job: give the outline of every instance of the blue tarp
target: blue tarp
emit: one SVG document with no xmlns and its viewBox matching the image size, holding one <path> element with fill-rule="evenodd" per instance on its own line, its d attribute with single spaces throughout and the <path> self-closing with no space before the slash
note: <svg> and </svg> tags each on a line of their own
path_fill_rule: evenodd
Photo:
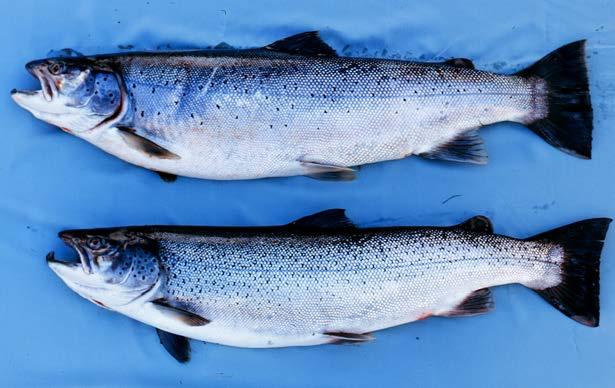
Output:
<svg viewBox="0 0 615 388">
<path fill-rule="evenodd" d="M 55 233 L 66 228 L 144 224 L 266 225 L 283 223 L 326 208 L 341 207 L 361 226 L 418 225 L 450 225 L 480 213 L 492 218 L 497 233 L 524 237 L 580 219 L 615 215 L 613 168 L 615 164 L 614 68 L 615 6 L 609 1 L 417 1 L 318 0 L 314 1 L 48 1 L 3 1 L 0 28 L 3 51 L 0 75 L 2 135 L 0 158 L 0 326 L 3 334 L 0 355 L 0 381 L 2 385 L 71 386 L 133 386 L 298 386 L 332 387 L 349 386 L 458 386 L 545 387 L 612 386 L 615 370 L 615 244 L 613 232 L 604 249 L 602 269 L 602 325 L 595 329 L 581 326 L 556 311 L 533 292 L 518 285 L 495 289 L 497 309 L 488 315 L 463 319 L 434 318 L 376 333 L 376 341 L 359 346 L 327 346 L 262 350 L 233 348 L 193 341 L 193 361 L 181 366 L 166 354 L 152 328 L 98 307 L 73 293 L 45 266 L 45 254 L 51 250 L 70 255 Z M 50 50 L 69 47 L 88 54 L 137 49 L 208 47 L 224 41 L 238 47 L 262 46 L 286 35 L 311 29 L 323 30 L 323 37 L 342 54 L 428 60 L 455 57 L 472 58 L 478 68 L 501 72 L 517 71 L 561 45 L 582 38 L 589 38 L 588 53 L 595 123 L 593 161 L 580 160 L 554 149 L 525 127 L 500 123 L 482 131 L 491 159 L 486 167 L 413 159 L 370 165 L 362 169 L 358 180 L 348 183 L 321 182 L 301 177 L 231 182 L 218 182 L 181 178 L 173 184 L 164 183 L 154 173 L 129 165 L 58 129 L 37 120 L 10 100 L 11 88 L 39 87 L 23 66 L 27 61 L 46 56 Z"/>
</svg>

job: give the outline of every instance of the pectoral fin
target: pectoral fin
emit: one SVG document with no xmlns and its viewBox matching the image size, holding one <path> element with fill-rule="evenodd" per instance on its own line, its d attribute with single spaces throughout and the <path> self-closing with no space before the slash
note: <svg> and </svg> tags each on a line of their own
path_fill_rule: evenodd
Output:
<svg viewBox="0 0 615 388">
<path fill-rule="evenodd" d="M 191 356 L 191 347 L 188 338 L 157 329 L 156 329 L 160 342 L 168 353 L 180 363 L 185 363 L 190 360 Z"/>
<path fill-rule="evenodd" d="M 163 299 L 158 299 L 151 302 L 152 306 L 162 314 L 168 318 L 177 320 L 182 322 L 190 326 L 202 326 L 207 324 L 210 322 L 208 319 L 204 318 L 199 315 L 189 311 L 183 308 L 171 305 L 167 300 Z"/>
<path fill-rule="evenodd" d="M 123 126 L 119 126 L 117 128 L 118 132 L 123 139 L 130 147 L 143 153 L 152 158 L 167 159 L 181 159 L 178 155 L 172 152 L 150 140 L 138 134 L 136 130 L 132 128 Z"/>
<path fill-rule="evenodd" d="M 350 181 L 356 179 L 356 170 L 352 168 L 331 165 L 323 163 L 307 161 L 301 161 L 301 165 L 304 170 L 304 175 L 314 179 L 334 181 Z"/>
</svg>

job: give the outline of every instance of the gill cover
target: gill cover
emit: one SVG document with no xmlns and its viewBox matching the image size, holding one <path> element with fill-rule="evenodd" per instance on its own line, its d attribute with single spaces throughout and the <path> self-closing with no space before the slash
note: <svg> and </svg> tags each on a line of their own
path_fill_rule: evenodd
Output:
<svg viewBox="0 0 615 388">
<path fill-rule="evenodd" d="M 34 91 L 23 91 L 13 90 L 11 94 L 16 103 L 33 114 L 37 118 L 75 133 L 87 131 L 98 127 L 111 120 L 120 113 L 123 103 L 123 88 L 121 80 L 117 74 L 108 66 L 84 57 L 72 57 L 70 58 L 56 58 L 34 61 L 27 64 L 26 69 L 40 81 L 41 89 Z"/>
<path fill-rule="evenodd" d="M 79 258 L 78 261 L 58 261 L 53 254 L 48 255 L 47 260 L 49 266 L 68 286 L 83 297 L 103 306 L 111 308 L 125 305 L 145 294 L 155 286 L 159 279 L 160 273 L 156 252 L 156 245 L 153 241 L 132 233 L 123 231 L 95 230 L 73 230 L 61 232 L 59 236 L 64 242 L 75 250 Z"/>
</svg>

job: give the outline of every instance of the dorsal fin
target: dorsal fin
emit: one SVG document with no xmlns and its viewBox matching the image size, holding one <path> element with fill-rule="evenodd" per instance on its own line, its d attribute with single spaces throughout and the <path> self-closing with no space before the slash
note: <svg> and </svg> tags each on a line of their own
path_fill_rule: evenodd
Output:
<svg viewBox="0 0 615 388">
<path fill-rule="evenodd" d="M 324 56 L 333 57 L 337 55 L 334 49 L 332 48 L 321 39 L 318 31 L 309 31 L 290 36 L 272 43 L 264 47 L 264 49 L 298 55 L 311 56 Z"/>
<path fill-rule="evenodd" d="M 493 227 L 491 221 L 485 216 L 480 215 L 471 218 L 458 225 L 454 226 L 454 228 L 462 229 L 475 232 L 488 233 L 493 233 Z"/>
<path fill-rule="evenodd" d="M 330 229 L 328 228 L 340 229 L 357 228 L 345 214 L 345 209 L 328 209 L 296 220 L 288 224 L 287 226 L 295 228 L 320 229 Z"/>
<path fill-rule="evenodd" d="M 455 67 L 471 69 L 475 69 L 475 67 L 472 61 L 466 58 L 451 58 L 453 59 L 445 60 L 444 64 Z"/>
</svg>

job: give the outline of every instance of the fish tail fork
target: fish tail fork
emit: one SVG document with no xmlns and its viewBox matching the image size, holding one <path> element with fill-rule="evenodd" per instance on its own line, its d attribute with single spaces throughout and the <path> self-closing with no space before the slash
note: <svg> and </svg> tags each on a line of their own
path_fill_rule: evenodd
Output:
<svg viewBox="0 0 615 388">
<path fill-rule="evenodd" d="M 593 120 L 593 114 L 588 83 L 588 75 L 585 57 L 585 41 L 581 40 L 566 45 L 552 52 L 528 68 L 520 71 L 517 75 L 544 85 L 535 91 L 544 101 L 535 107 L 534 118 L 525 124 L 548 143 L 565 152 L 586 159 L 591 159 Z"/>
<path fill-rule="evenodd" d="M 533 289 L 553 306 L 571 319 L 588 326 L 595 327 L 599 326 L 599 277 L 600 257 L 604 241 L 611 219 L 605 218 L 595 218 L 573 223 L 532 237 L 527 240 L 554 243 L 563 249 L 563 261 L 561 265 L 561 280 L 559 284 L 546 288 L 535 288 Z"/>
</svg>

